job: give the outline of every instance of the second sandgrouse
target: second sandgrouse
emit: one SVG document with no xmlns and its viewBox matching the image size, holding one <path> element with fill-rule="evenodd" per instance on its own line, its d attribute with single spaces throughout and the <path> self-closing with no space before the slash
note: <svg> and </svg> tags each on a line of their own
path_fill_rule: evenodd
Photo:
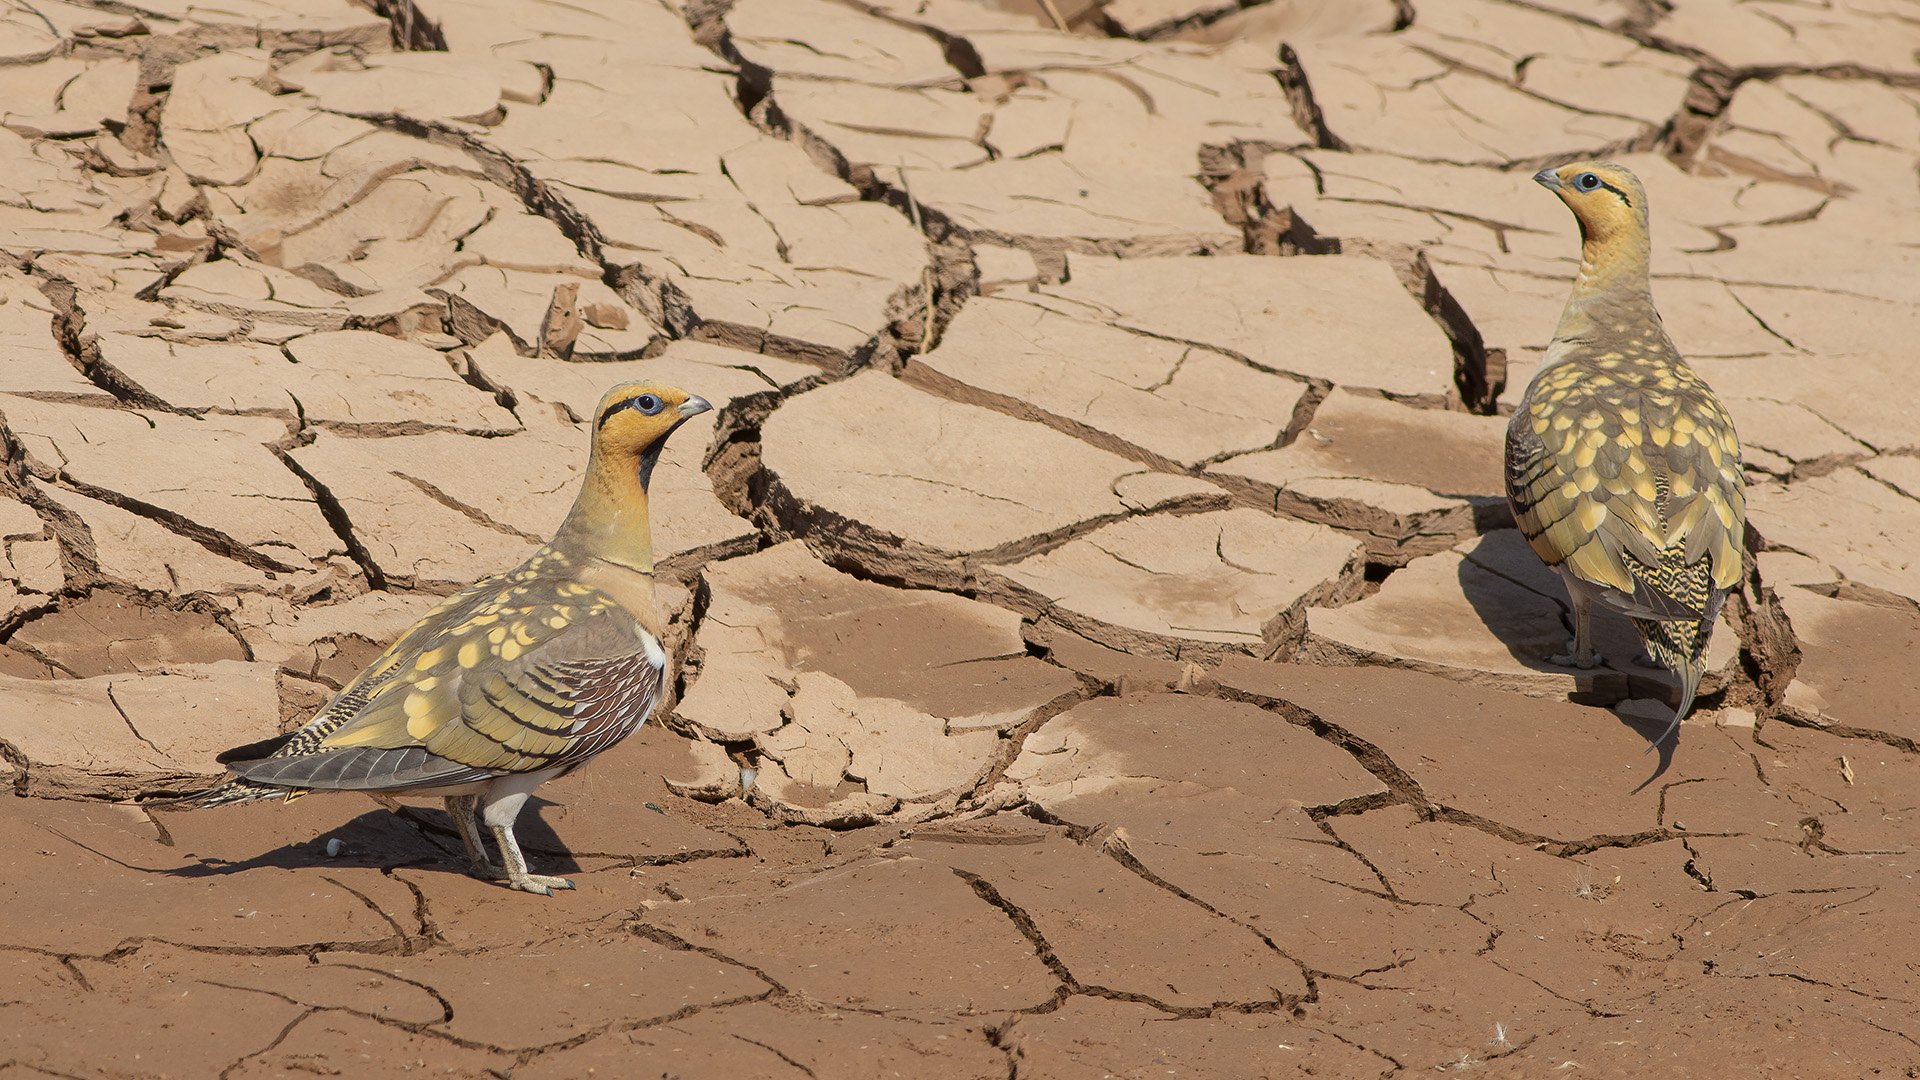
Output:
<svg viewBox="0 0 1920 1080">
<path fill-rule="evenodd" d="M 1682 686 L 1674 720 L 1653 745 L 1670 737 L 1690 708 L 1704 671 L 1705 647 L 1726 595 L 1740 581 L 1745 513 L 1740 446 L 1730 417 L 1711 389 L 1678 354 L 1654 305 L 1649 286 L 1650 239 L 1647 201 L 1643 186 L 1629 170 L 1607 162 L 1576 162 L 1534 175 L 1573 211 L 1581 228 L 1582 254 L 1578 274 L 1543 362 L 1511 419 L 1506 438 L 1506 488 L 1519 526 L 1538 555 L 1563 578 L 1572 601 L 1574 633 L 1570 654 L 1550 659 L 1586 669 L 1599 662 L 1591 639 L 1590 610 L 1595 603 L 1630 616 L 1650 656 L 1679 675 Z"/>
<path fill-rule="evenodd" d="M 541 894 L 574 886 L 568 879 L 530 874 L 511 827 L 534 789 L 584 763 L 640 727 L 658 700 L 668 675 L 654 590 L 647 485 L 668 435 L 686 419 L 711 408 L 705 400 L 671 387 L 629 382 L 608 390 L 594 414 L 590 455 L 580 494 L 555 537 L 514 570 L 476 583 L 439 604 L 340 691 L 300 730 L 220 754 L 233 778 L 179 804 L 209 806 L 293 797 L 321 789 L 443 796 L 478 877 L 507 879 L 513 888 Z M 475 814 L 494 834 L 505 872 L 487 860 Z"/>
</svg>

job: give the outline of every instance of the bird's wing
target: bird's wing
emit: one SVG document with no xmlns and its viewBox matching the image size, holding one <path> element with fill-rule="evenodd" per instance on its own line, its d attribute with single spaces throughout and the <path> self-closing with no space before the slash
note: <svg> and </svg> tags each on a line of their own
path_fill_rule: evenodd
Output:
<svg viewBox="0 0 1920 1080">
<path fill-rule="evenodd" d="M 360 716 L 374 699 L 386 691 L 435 639 L 485 608 L 504 592 L 504 575 L 497 575 L 481 580 L 440 602 L 400 635 L 398 639 L 343 686 L 305 725 L 293 732 L 227 750 L 215 758 L 218 763 L 230 765 L 269 757 L 279 758 L 301 756 L 315 752 L 325 738 Z"/>
<path fill-rule="evenodd" d="M 658 640 L 610 596 L 596 589 L 569 583 L 523 582 L 493 590 L 494 600 L 442 609 L 459 620 L 436 627 L 411 651 L 392 655 L 377 678 L 356 679 L 325 710 L 342 716 L 322 736 L 263 760 L 228 765 L 245 779 L 294 787 L 370 790 L 449 786 L 495 776 L 573 765 L 592 757 L 638 727 L 661 697 L 667 658 Z"/>
<path fill-rule="evenodd" d="M 1521 529 L 1542 560 L 1600 588 L 1610 605 L 1632 616 L 1653 619 L 1700 619 L 1706 613 L 1707 597 L 1672 586 L 1681 579 L 1668 570 L 1709 560 L 1711 588 L 1721 591 L 1738 583 L 1741 565 L 1739 540 L 1745 510 L 1738 445 L 1730 419 L 1705 385 L 1679 365 L 1666 366 L 1669 376 L 1638 387 L 1587 366 L 1570 364 L 1543 373 L 1509 425 L 1506 462 L 1507 488 Z"/>
</svg>

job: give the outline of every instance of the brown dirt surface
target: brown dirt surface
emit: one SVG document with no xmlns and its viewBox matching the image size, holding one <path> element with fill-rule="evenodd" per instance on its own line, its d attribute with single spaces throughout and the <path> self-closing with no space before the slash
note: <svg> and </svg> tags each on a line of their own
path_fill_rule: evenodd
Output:
<svg viewBox="0 0 1920 1080">
<path fill-rule="evenodd" d="M 1911 343 L 1920 337 L 1920 19 L 1898 0 L 646 0 L 33 1 L 0 13 L 0 783 L 0 1078 L 553 1077 L 836 1078 L 1920 1077 L 1920 732 L 1912 658 L 1920 640 L 1920 418 Z M 666 642 L 680 673 L 653 724 L 532 800 L 518 832 L 536 872 L 570 874 L 579 888 L 544 899 L 474 879 L 439 800 L 325 796 L 177 814 L 149 803 L 209 785 L 219 750 L 294 728 L 441 596 L 519 561 L 552 533 L 575 490 L 599 393 L 631 377 L 678 384 L 716 406 L 676 436 L 651 486 Z M 1640 664 L 1625 620 L 1598 616 L 1599 667 L 1549 665 L 1570 630 L 1566 593 L 1514 529 L 1500 480 L 1503 427 L 1547 344 L 1579 256 L 1575 222 L 1529 175 L 1587 155 L 1633 167 L 1653 202 L 1653 290 L 1675 342 L 1723 397 L 1743 436 L 1753 559 L 1716 632 L 1700 697 L 1674 748 L 1641 753 L 1669 716 L 1676 680 Z"/>
</svg>

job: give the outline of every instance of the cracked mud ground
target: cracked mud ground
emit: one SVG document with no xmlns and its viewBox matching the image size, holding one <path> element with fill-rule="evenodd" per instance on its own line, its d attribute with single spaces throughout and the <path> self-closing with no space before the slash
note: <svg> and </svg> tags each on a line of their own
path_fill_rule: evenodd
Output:
<svg viewBox="0 0 1920 1080">
<path fill-rule="evenodd" d="M 1920 622 L 1920 415 L 1914 402 L 1920 9 L 1887 2 L 932 0 L 186 2 L 21 0 L 0 11 L 0 778 L 0 1077 L 498 1076 L 856 1077 L 1915 1076 L 1920 1056 L 1914 896 Z M 440 595 L 518 561 L 557 524 L 585 455 L 581 421 L 605 385 L 647 374 L 714 401 L 655 474 L 656 532 L 681 679 L 660 721 L 537 799 L 520 829 L 537 869 L 572 874 L 580 891 L 542 900 L 464 878 L 459 840 L 433 800 L 387 809 L 354 797 L 153 815 L 139 801 L 203 786 L 216 751 L 297 724 Z M 1577 256 L 1573 221 L 1528 175 L 1583 154 L 1629 163 L 1653 195 L 1655 292 L 1675 340 L 1725 398 L 1745 438 L 1755 558 L 1716 636 L 1711 676 L 1670 760 L 1640 753 L 1668 714 L 1672 680 L 1637 664 L 1625 621 L 1599 626 L 1606 665 L 1578 674 L 1542 662 L 1567 636 L 1565 594 L 1517 537 L 1499 494 L 1500 433 L 1554 326 Z"/>
</svg>

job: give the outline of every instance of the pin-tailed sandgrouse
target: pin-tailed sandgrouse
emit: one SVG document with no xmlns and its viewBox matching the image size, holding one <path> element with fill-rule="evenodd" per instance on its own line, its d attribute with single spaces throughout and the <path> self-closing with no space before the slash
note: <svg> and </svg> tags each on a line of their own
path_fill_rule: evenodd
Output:
<svg viewBox="0 0 1920 1080">
<path fill-rule="evenodd" d="M 590 457 L 580 493 L 556 536 L 513 571 L 477 582 L 434 608 L 328 702 L 312 721 L 293 733 L 229 750 L 218 758 L 234 775 L 222 785 L 182 802 L 194 806 L 234 804 L 328 790 L 443 795 L 477 875 L 542 895 L 574 886 L 568 879 L 529 874 L 512 826 L 527 797 L 543 783 L 578 767 L 640 727 L 660 697 L 667 669 L 654 590 L 647 484 L 668 436 L 686 419 L 711 408 L 705 400 L 670 387 L 630 382 L 607 391 L 594 414 Z M 494 833 L 505 874 L 486 858 L 475 814 Z"/>
<path fill-rule="evenodd" d="M 1704 652 L 1726 595 L 1741 580 L 1744 508 L 1740 447 L 1732 422 L 1718 398 L 1676 351 L 1653 304 L 1649 284 L 1649 218 L 1645 190 L 1631 171 L 1607 162 L 1577 162 L 1534 175 L 1574 211 L 1583 236 L 1580 269 L 1545 358 L 1509 424 L 1506 446 L 1506 488 L 1520 527 L 1539 556 L 1562 576 L 1572 601 L 1574 632 L 1570 655 L 1551 658 L 1583 669 L 1598 663 L 1590 632 L 1590 609 L 1596 603 L 1630 616 L 1649 654 L 1681 677 L 1681 697 L 1672 724 L 1653 744 L 1668 739 L 1689 710 L 1704 671 Z"/>
</svg>

